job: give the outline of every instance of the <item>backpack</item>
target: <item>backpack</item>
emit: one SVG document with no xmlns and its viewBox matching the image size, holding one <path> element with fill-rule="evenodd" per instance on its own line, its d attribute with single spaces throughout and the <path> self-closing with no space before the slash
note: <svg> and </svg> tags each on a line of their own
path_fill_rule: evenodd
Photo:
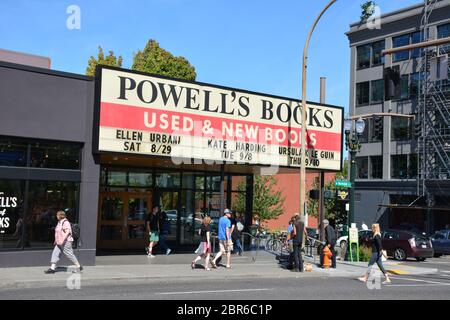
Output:
<svg viewBox="0 0 450 320">
<path fill-rule="evenodd" d="M 70 222 L 71 227 L 72 231 L 72 234 L 71 234 L 74 239 L 74 241 L 77 241 L 80 237 L 80 232 L 81 232 L 79 224 L 73 223 Z"/>
</svg>

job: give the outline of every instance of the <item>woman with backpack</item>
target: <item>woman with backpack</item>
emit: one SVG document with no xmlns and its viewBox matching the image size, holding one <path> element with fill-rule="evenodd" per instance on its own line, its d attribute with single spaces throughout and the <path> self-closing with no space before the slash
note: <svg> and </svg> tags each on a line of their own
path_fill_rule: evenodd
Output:
<svg viewBox="0 0 450 320">
<path fill-rule="evenodd" d="M 54 242 L 55 246 L 52 254 L 51 261 L 51 265 L 49 269 L 43 272 L 49 274 L 54 274 L 56 271 L 56 267 L 59 257 L 62 252 L 71 260 L 79 271 L 83 271 L 83 268 L 78 261 L 74 254 L 72 245 L 74 240 L 72 236 L 72 230 L 71 225 L 69 221 L 66 217 L 66 213 L 63 211 L 57 211 L 56 216 L 58 221 L 57 225 L 55 229 L 55 240 Z"/>
</svg>

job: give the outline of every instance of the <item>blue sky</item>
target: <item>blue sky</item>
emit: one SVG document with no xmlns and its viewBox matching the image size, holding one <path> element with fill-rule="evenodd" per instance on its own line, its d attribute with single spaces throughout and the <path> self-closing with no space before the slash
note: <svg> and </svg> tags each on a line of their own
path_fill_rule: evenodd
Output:
<svg viewBox="0 0 450 320">
<path fill-rule="evenodd" d="M 133 53 L 144 47 L 148 39 L 156 39 L 161 46 L 174 54 L 186 57 L 196 68 L 199 81 L 296 98 L 301 98 L 301 58 L 306 35 L 315 17 L 326 4 L 328 0 L 124 0 L 1 0 L 0 5 L 0 48 L 31 53 L 51 57 L 53 69 L 84 74 L 88 58 L 96 54 L 98 44 L 106 51 L 111 50 L 124 57 L 124 67 L 131 67 Z M 338 0 L 322 18 L 312 38 L 309 54 L 308 83 L 308 100 L 319 101 L 319 76 L 327 76 L 327 103 L 348 107 L 349 77 L 349 54 L 348 41 L 345 35 L 350 23 L 359 21 L 360 5 L 365 0 Z M 70 30 L 66 28 L 67 7 L 74 4 L 81 8 L 81 30 Z M 419 0 L 376 0 L 383 13 L 419 3 Z"/>
</svg>

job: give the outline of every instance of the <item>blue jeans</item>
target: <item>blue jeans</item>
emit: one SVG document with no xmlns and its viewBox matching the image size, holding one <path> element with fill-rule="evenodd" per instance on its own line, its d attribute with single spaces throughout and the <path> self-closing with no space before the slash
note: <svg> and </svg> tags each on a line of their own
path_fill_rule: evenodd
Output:
<svg viewBox="0 0 450 320">
<path fill-rule="evenodd" d="M 163 251 L 167 251 L 169 249 L 167 245 L 166 240 L 168 234 L 165 232 L 164 232 L 160 234 L 159 239 L 160 237 L 159 241 L 160 247 Z"/>
<path fill-rule="evenodd" d="M 380 253 L 375 252 L 374 254 L 373 252 L 369 262 L 367 273 L 369 273 L 370 274 L 372 267 L 376 262 L 378 266 L 384 275 L 385 273 L 386 275 L 386 271 L 382 263 L 382 255 L 381 251 Z"/>
<path fill-rule="evenodd" d="M 242 253 L 243 251 L 242 245 L 240 239 L 238 238 L 236 238 L 235 242 L 237 249 L 238 253 Z"/>
</svg>

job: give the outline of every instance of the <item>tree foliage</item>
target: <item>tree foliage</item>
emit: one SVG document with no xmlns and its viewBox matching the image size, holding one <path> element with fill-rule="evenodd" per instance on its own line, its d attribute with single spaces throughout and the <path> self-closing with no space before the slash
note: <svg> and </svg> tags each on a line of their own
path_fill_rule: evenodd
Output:
<svg viewBox="0 0 450 320">
<path fill-rule="evenodd" d="M 105 57 L 103 50 L 101 46 L 98 47 L 98 51 L 97 58 L 91 56 L 88 61 L 88 65 L 86 69 L 86 75 L 90 76 L 94 76 L 96 67 L 98 64 L 103 65 L 115 66 L 120 67 L 122 66 L 122 56 L 116 57 L 113 52 L 114 51 L 110 50 L 108 55 Z"/>
<path fill-rule="evenodd" d="M 150 39 L 142 51 L 140 50 L 134 55 L 132 69 L 145 72 L 166 76 L 188 80 L 195 80 L 196 76 L 195 68 L 190 64 L 188 60 L 181 56 L 175 57 L 169 52 L 160 47 L 158 42 L 152 39 Z"/>
<path fill-rule="evenodd" d="M 280 191 L 275 190 L 277 181 L 274 176 L 266 176 L 254 175 L 253 196 L 253 217 L 262 222 L 276 218 L 283 213 L 283 207 L 285 199 Z M 241 212 L 245 212 L 245 205 L 246 197 L 245 192 L 239 192 L 237 198 L 235 209 Z M 238 183 L 238 191 L 245 191 L 245 182 Z"/>
<path fill-rule="evenodd" d="M 367 1 L 361 5 L 361 8 L 362 10 L 360 18 L 361 22 L 365 22 L 371 17 L 375 10 L 376 3 L 373 1 Z"/>
</svg>

